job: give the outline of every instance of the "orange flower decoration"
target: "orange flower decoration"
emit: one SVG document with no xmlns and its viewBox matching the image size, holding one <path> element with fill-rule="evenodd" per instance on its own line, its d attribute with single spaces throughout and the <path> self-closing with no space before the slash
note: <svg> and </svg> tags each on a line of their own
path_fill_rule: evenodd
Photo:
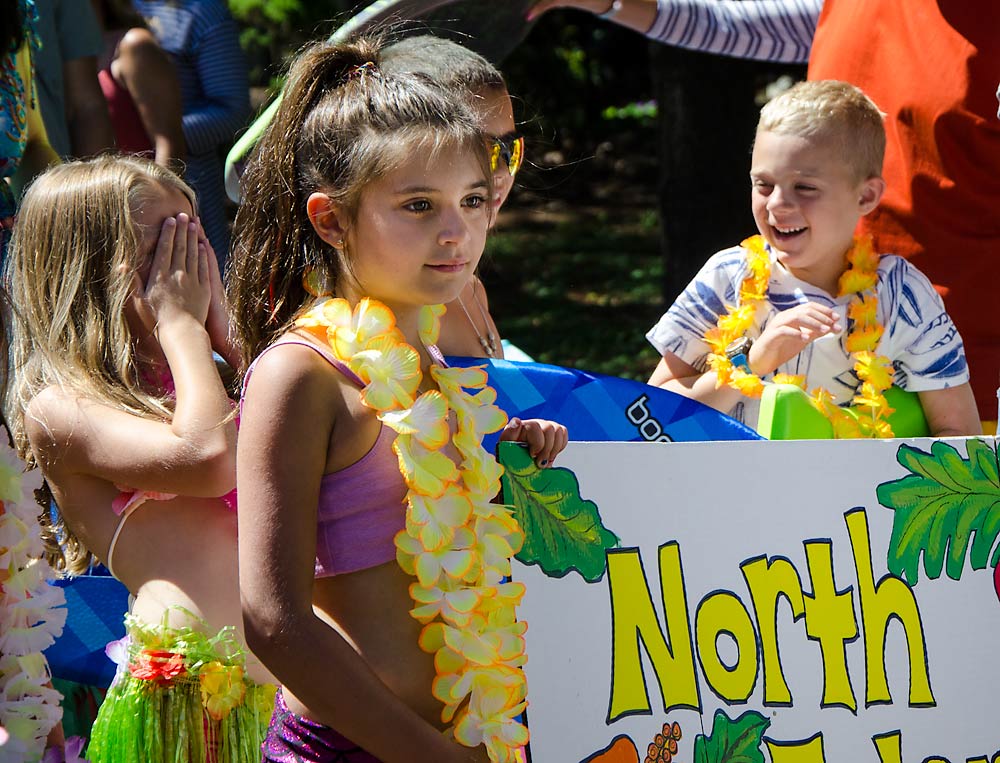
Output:
<svg viewBox="0 0 1000 763">
<path fill-rule="evenodd" d="M 138 655 L 128 668 L 132 676 L 141 680 L 152 680 L 162 685 L 166 685 L 187 672 L 185 667 L 183 655 L 169 651 L 144 649 Z"/>
<path fill-rule="evenodd" d="M 676 722 L 667 722 L 663 724 L 661 733 L 657 734 L 652 742 L 647 748 L 647 753 L 643 763 L 671 763 L 678 750 L 678 742 L 682 737 L 681 726 Z"/>
</svg>

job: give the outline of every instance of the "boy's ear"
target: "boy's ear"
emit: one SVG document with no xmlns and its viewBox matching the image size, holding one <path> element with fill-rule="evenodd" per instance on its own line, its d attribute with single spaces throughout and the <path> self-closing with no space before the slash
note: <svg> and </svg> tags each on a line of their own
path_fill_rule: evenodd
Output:
<svg viewBox="0 0 1000 763">
<path fill-rule="evenodd" d="M 320 192 L 314 192 L 309 197 L 306 204 L 307 214 L 311 224 L 317 234 L 322 240 L 335 248 L 342 248 L 345 233 L 347 229 L 345 215 L 342 207 L 334 202 L 327 194 Z"/>
<path fill-rule="evenodd" d="M 874 176 L 864 180 L 860 187 L 859 200 L 859 211 L 861 215 L 866 215 L 877 207 L 885 190 L 886 184 L 884 179 L 880 176 Z"/>
</svg>

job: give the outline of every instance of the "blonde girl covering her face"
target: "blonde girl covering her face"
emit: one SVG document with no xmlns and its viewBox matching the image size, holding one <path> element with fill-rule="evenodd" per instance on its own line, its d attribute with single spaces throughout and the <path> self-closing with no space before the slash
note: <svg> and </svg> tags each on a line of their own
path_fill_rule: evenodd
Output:
<svg viewBox="0 0 1000 763">
<path fill-rule="evenodd" d="M 322 330 L 306 331 L 294 321 L 330 307 L 390 316 L 395 328 L 379 335 L 397 346 L 419 370 L 423 389 L 442 394 L 430 371 L 434 349 L 420 342 L 417 322 L 427 306 L 451 302 L 469 279 L 481 255 L 489 222 L 490 171 L 485 137 L 464 103 L 420 74 L 392 75 L 382 71 L 378 46 L 368 40 L 348 45 L 320 44 L 309 49 L 293 63 L 282 104 L 246 170 L 228 288 L 246 365 L 237 470 L 240 494 L 240 580 L 247 640 L 282 683 L 264 750 L 264 761 L 443 763 L 487 760 L 483 746 L 461 747 L 442 733 L 449 720 L 432 693 L 435 676 L 434 658 L 418 646 L 422 625 L 410 615 L 412 577 L 397 564 L 394 538 L 404 525 L 407 489 L 396 454 L 397 436 L 364 401 L 363 383 Z M 539 461 L 550 461 L 565 443 L 565 429 L 547 422 L 512 422 L 503 437 L 527 442 Z M 313 292 L 330 292 L 335 299 L 318 301 Z M 450 431 L 445 451 L 455 457 Z"/>
<path fill-rule="evenodd" d="M 237 581 L 235 516 L 221 499 L 235 484 L 235 429 L 231 405 L 213 360 L 212 346 L 231 358 L 221 284 L 214 257 L 196 220 L 193 192 L 171 172 L 139 158 L 104 157 L 54 168 L 34 182 L 25 197 L 6 263 L 5 280 L 11 295 L 12 366 L 18 369 L 8 394 L 7 411 L 18 450 L 28 462 L 41 467 L 49 494 L 42 497 L 41 520 L 46 526 L 46 544 L 57 566 L 70 574 L 84 570 L 94 556 L 106 563 L 137 598 L 126 620 L 128 639 L 119 648 L 119 671 L 98 716 L 86 757 L 92 761 L 240 761 L 256 754 L 271 693 L 259 684 L 270 676 L 246 654 L 242 642 Z M 50 522 L 49 495 L 54 499 L 56 522 Z"/>
</svg>

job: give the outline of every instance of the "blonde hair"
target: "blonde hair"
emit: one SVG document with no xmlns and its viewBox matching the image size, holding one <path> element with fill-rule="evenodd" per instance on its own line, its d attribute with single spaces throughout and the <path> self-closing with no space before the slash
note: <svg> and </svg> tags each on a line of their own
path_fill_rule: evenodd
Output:
<svg viewBox="0 0 1000 763">
<path fill-rule="evenodd" d="M 818 80 L 798 83 L 766 104 L 761 111 L 756 133 L 769 132 L 820 140 L 833 144 L 853 173 L 857 181 L 881 175 L 886 140 L 882 113 L 871 99 L 860 89 L 848 83 L 834 80 Z"/>
<path fill-rule="evenodd" d="M 31 400 L 46 387 L 57 386 L 83 397 L 150 419 L 170 420 L 172 404 L 166 397 L 144 388 L 125 311 L 139 257 L 141 234 L 132 213 L 161 188 L 178 190 L 195 206 L 194 192 L 171 171 L 138 157 L 104 156 L 53 167 L 35 180 L 23 197 L 4 269 L 4 281 L 10 296 L 11 367 L 17 372 L 6 394 L 6 408 L 15 447 L 30 466 L 36 462 L 26 435 L 24 413 Z M 56 567 L 72 573 L 85 570 L 92 554 L 65 528 L 60 515 L 50 519 L 47 488 L 40 520 L 48 552 Z"/>
<path fill-rule="evenodd" d="M 342 258 L 314 232 L 306 211 L 306 202 L 312 192 L 323 191 L 345 209 L 348 219 L 354 221 L 364 187 L 400 166 L 415 153 L 431 154 L 452 146 L 467 150 L 480 161 L 489 192 L 493 193 L 486 139 L 472 110 L 458 95 L 445 91 L 424 74 L 383 72 L 379 41 L 363 39 L 344 44 L 318 43 L 306 49 L 291 66 L 281 105 L 257 146 L 243 177 L 242 202 L 238 212 L 226 286 L 244 367 L 289 326 L 294 317 L 311 298 L 303 286 L 303 274 L 310 268 L 318 268 L 327 283 L 335 286 L 341 277 L 351 277 L 349 256 Z"/>
</svg>

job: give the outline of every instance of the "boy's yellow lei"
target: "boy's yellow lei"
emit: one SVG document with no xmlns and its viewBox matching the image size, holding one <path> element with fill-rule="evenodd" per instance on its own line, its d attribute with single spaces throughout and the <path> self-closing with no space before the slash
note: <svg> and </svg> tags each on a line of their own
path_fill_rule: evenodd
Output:
<svg viewBox="0 0 1000 763">
<path fill-rule="evenodd" d="M 417 393 L 422 380 L 419 353 L 406 342 L 390 309 L 377 301 L 363 298 L 353 311 L 346 299 L 324 299 L 295 323 L 326 343 L 365 383 L 361 401 L 376 412 L 381 422 L 398 433 L 394 447 L 407 488 L 406 528 L 395 537 L 398 565 L 417 580 L 409 588 L 415 605 L 410 614 L 424 625 L 418 644 L 433 655 L 437 674 L 432 687 L 433 695 L 444 704 L 442 718 L 458 742 L 471 747 L 484 743 L 492 760 L 501 763 L 517 760 L 517 750 L 528 742 L 528 729 L 516 719 L 526 707 L 524 623 L 516 621 L 515 608 L 524 594 L 524 584 L 509 581 L 510 559 L 521 547 L 524 535 L 508 508 L 491 502 L 500 489 L 501 466 L 481 445 L 482 435 L 502 429 L 508 418 L 495 404 L 496 396 L 482 367 L 447 368 L 432 364 L 429 371 L 438 389 Z M 423 307 L 419 317 L 419 338 L 426 347 L 436 342 L 444 305 Z M 450 422 L 451 411 L 457 416 L 454 434 Z M 444 449 L 451 443 L 455 460 Z"/>
<path fill-rule="evenodd" d="M 846 256 L 850 267 L 839 278 L 838 296 L 856 295 L 846 309 L 850 328 L 844 343 L 854 360 L 854 371 L 862 383 L 851 402 L 858 412 L 857 418 L 837 405 L 829 392 L 819 386 L 811 392 L 811 403 L 832 423 L 835 438 L 892 437 L 893 433 L 886 417 L 893 412 L 882 393 L 892 385 L 893 365 L 887 357 L 875 354 L 884 330 L 877 317 L 877 298 L 875 293 L 879 257 L 873 250 L 871 238 L 857 236 Z M 717 373 L 717 386 L 727 384 L 749 397 L 761 397 L 765 383 L 756 375 L 735 367 L 725 353 L 729 344 L 742 336 L 753 324 L 759 303 L 766 299 L 772 261 L 762 236 L 756 235 L 742 242 L 740 246 L 746 250 L 749 272 L 741 285 L 738 297 L 739 305 L 720 317 L 716 326 L 705 333 L 705 340 L 713 351 L 708 357 L 708 366 Z M 776 374 L 774 383 L 791 383 L 805 389 L 805 377 Z"/>
</svg>

